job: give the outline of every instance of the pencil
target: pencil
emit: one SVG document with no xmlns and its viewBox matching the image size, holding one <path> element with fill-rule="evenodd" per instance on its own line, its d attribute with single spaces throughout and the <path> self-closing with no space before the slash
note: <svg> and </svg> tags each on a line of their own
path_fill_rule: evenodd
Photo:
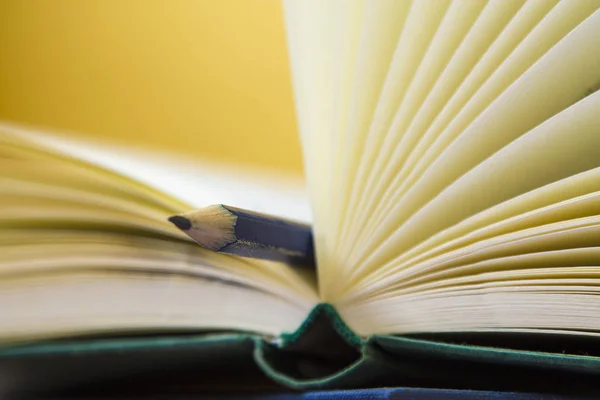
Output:
<svg viewBox="0 0 600 400">
<path fill-rule="evenodd" d="M 202 247 L 218 252 L 246 257 L 279 261 L 296 266 L 315 267 L 315 261 L 312 231 L 310 225 L 224 205 L 215 205 L 170 217 L 169 221 L 185 233 Z"/>
</svg>

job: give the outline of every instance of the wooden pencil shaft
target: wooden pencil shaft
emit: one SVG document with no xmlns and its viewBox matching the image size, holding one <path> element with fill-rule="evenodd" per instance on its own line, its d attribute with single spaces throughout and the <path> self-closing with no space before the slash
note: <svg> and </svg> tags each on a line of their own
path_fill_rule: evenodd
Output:
<svg viewBox="0 0 600 400">
<path fill-rule="evenodd" d="M 267 215 L 257 213 L 228 206 L 222 206 L 237 217 L 234 229 L 236 238 L 240 240 L 258 243 L 268 246 L 282 247 L 294 252 L 307 253 L 312 246 L 312 231 L 310 225 L 291 221 Z"/>
<path fill-rule="evenodd" d="M 268 215 L 223 205 L 226 210 L 237 217 L 234 228 L 236 241 L 224 247 L 218 251 L 241 256 L 279 261 L 295 265 L 315 266 L 312 230 L 310 225 L 284 219 Z"/>
</svg>

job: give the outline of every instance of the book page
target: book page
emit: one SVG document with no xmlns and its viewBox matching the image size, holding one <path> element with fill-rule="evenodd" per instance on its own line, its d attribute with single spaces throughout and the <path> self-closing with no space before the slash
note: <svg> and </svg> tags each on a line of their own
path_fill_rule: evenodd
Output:
<svg viewBox="0 0 600 400">
<path fill-rule="evenodd" d="M 300 96 L 299 126 L 303 137 L 311 201 L 315 210 L 316 238 L 321 297 L 337 306 L 351 327 L 364 334 L 491 329 L 529 331 L 600 330 L 600 323 L 587 305 L 574 321 L 559 317 L 579 306 L 583 295 L 597 290 L 593 280 L 600 258 L 598 237 L 600 117 L 600 1 L 517 1 L 405 2 L 393 29 L 386 27 L 393 17 L 380 15 L 381 26 L 372 27 L 373 12 L 383 12 L 384 6 L 365 6 L 357 1 L 352 13 L 339 4 L 328 3 L 344 12 L 334 13 L 313 2 L 285 2 L 295 92 Z M 316 13 L 329 20 L 329 24 L 307 34 Z M 523 307 L 523 313 L 511 316 L 505 304 Z M 562 303 L 546 315 L 538 312 L 546 304 Z M 336 84 L 315 80 L 319 70 Z M 339 28 L 351 34 L 348 40 L 339 41 Z M 323 125 L 315 125 L 307 115 L 318 115 Z M 344 55 L 338 60 L 323 55 Z"/>
<path fill-rule="evenodd" d="M 63 139 L 39 132 L 14 129 L 0 130 L 0 246 L 3 256 L 0 262 L 0 301 L 6 309 L 19 310 L 19 317 L 2 312 L 5 329 L 0 340 L 25 340 L 120 331 L 210 328 L 260 330 L 260 316 L 242 311 L 246 306 L 267 309 L 286 309 L 285 315 L 296 319 L 296 328 L 318 301 L 314 271 L 297 269 L 281 263 L 230 256 L 203 249 L 168 221 L 171 216 L 194 207 L 160 189 L 162 183 L 175 191 L 184 189 L 174 177 L 178 169 L 176 163 L 161 171 L 161 162 L 145 164 L 143 157 L 132 162 L 123 149 L 91 149 L 83 143 L 72 144 Z M 181 319 L 177 317 L 178 295 L 173 295 L 159 311 L 151 302 L 178 280 L 186 281 L 185 286 L 202 288 L 202 282 L 209 282 L 208 294 L 198 294 L 194 299 L 216 305 L 212 307 L 200 307 L 195 314 L 190 308 Z M 109 274 L 113 290 L 98 283 L 79 302 L 75 300 L 89 284 L 89 278 L 76 278 L 100 273 L 99 281 Z M 122 318 L 105 307 L 105 296 L 122 303 Z M 47 303 L 47 308 L 16 306 L 26 296 Z M 274 316 L 264 328 L 273 334 L 290 328 L 284 320 L 278 327 Z M 196 190 L 205 189 L 203 193 L 213 195 L 221 193 L 218 189 L 210 193 L 209 186 L 196 184 Z M 227 303 L 219 300 L 219 289 L 232 294 Z M 136 284 L 144 297 L 126 296 L 127 286 L 134 294 Z M 154 176 L 156 185 L 145 185 L 140 176 L 149 180 Z M 241 310 L 227 317 L 223 307 Z M 143 313 L 146 323 L 134 323 Z M 101 307 L 104 313 L 94 314 Z M 56 316 L 64 311 L 65 317 Z"/>
</svg>

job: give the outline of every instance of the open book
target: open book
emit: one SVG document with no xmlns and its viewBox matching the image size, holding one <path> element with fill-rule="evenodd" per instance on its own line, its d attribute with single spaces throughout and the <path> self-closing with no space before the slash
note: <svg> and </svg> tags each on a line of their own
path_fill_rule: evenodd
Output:
<svg viewBox="0 0 600 400">
<path fill-rule="evenodd" d="M 62 354 L 97 354 L 117 341 L 122 352 L 153 349 L 159 363 L 172 348 L 185 348 L 210 364 L 225 354 L 244 354 L 278 382 L 295 388 L 364 386 L 379 383 L 488 388 L 527 387 L 545 382 L 544 390 L 564 382 L 593 382 L 600 373 L 600 358 L 593 357 L 600 340 L 600 2 L 596 1 L 286 1 L 284 7 L 297 111 L 311 201 L 317 266 L 315 271 L 275 262 L 223 255 L 200 248 L 168 222 L 167 217 L 194 208 L 145 184 L 24 136 L 5 133 L 1 134 L 1 203 L 0 355 L 5 361 Z"/>
</svg>

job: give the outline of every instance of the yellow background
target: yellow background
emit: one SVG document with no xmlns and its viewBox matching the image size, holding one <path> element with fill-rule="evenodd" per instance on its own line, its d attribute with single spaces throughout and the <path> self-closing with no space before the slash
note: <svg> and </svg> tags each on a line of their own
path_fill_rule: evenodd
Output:
<svg viewBox="0 0 600 400">
<path fill-rule="evenodd" d="M 149 147 L 281 170 L 295 174 L 301 174 L 301 157 L 296 128 L 281 6 L 276 0 L 0 0 L 0 119 L 46 128 L 77 132 L 124 143 L 143 143 Z"/>
</svg>

